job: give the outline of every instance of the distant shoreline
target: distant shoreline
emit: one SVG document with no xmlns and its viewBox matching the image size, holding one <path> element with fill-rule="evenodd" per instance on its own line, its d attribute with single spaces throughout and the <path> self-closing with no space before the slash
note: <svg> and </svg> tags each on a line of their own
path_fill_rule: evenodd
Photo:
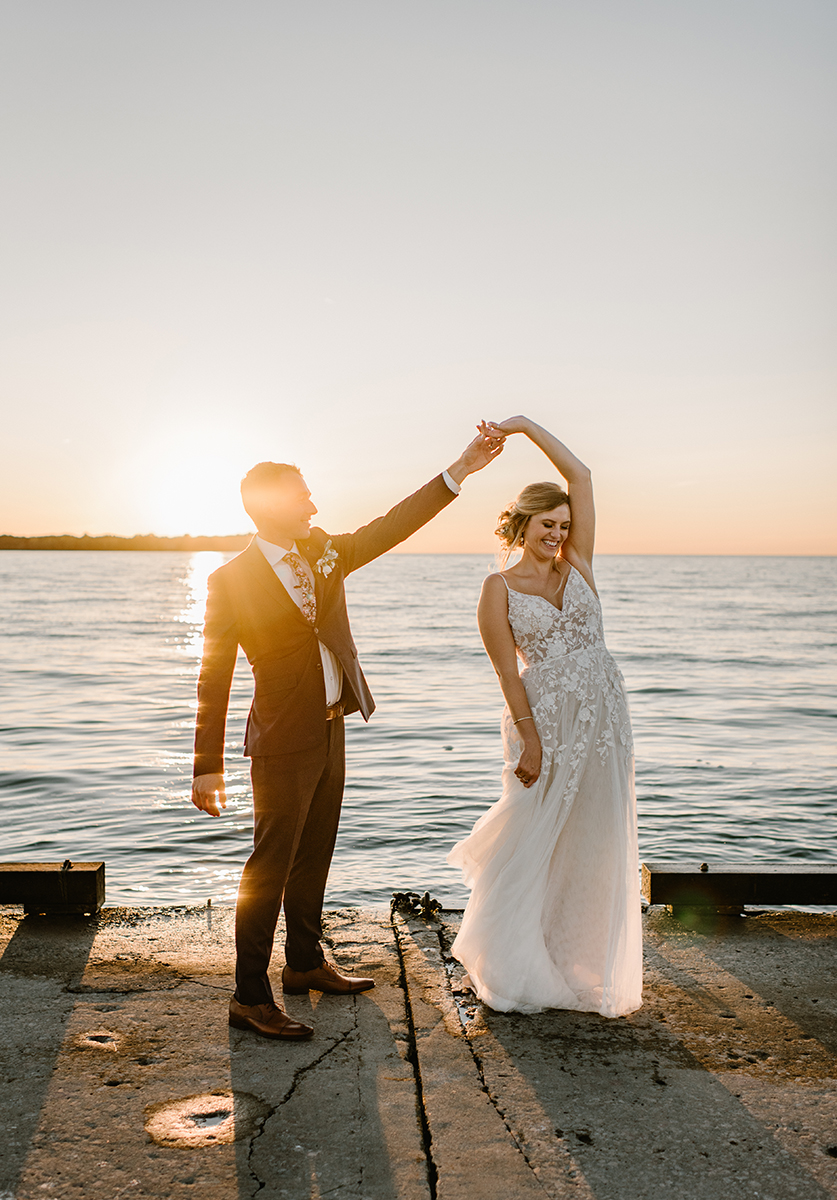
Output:
<svg viewBox="0 0 837 1200">
<path fill-rule="evenodd" d="M 129 538 L 110 535 L 96 536 L 84 535 L 80 536 L 68 535 L 33 537 L 20 537 L 9 535 L 0 535 L 0 550 L 160 551 L 199 551 L 204 550 L 223 551 L 244 549 L 252 538 L 251 533 L 225 536 L 198 536 L 162 537 L 154 535 L 139 535 Z"/>
<path fill-rule="evenodd" d="M 254 535 L 249 533 L 232 535 L 163 537 L 155 535 L 135 535 L 129 538 L 112 535 L 93 536 L 59 535 L 28 537 L 0 534 L 0 550 L 95 551 L 239 551 L 246 548 Z M 595 558 L 617 557 L 662 558 L 775 558 L 775 555 L 763 553 L 733 552 L 722 554 L 713 554 L 686 552 L 645 552 L 601 551 Z M 413 555 L 443 555 L 492 557 L 493 550 L 478 551 L 416 551 L 394 548 L 394 554 Z M 785 554 L 786 558 L 836 558 L 837 553 L 814 553 Z"/>
</svg>

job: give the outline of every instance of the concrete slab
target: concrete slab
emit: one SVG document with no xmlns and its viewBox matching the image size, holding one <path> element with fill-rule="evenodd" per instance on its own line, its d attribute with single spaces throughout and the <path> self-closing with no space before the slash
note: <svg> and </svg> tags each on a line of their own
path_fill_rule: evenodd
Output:
<svg viewBox="0 0 837 1200">
<path fill-rule="evenodd" d="M 719 1195 L 766 1200 L 815 1200 L 837 1196 L 837 957 L 836 917 L 781 913 L 715 920 L 703 931 L 689 931 L 662 910 L 651 910 L 645 917 L 646 974 L 643 1009 L 629 1017 L 611 1021 L 593 1015 L 554 1011 L 531 1016 L 494 1014 L 458 988 L 462 968 L 444 957 L 459 923 L 448 915 L 438 924 L 438 975 L 447 966 L 467 1042 L 497 1115 L 500 1138 L 509 1130 L 522 1158 L 548 1194 L 559 1198 L 716 1200 Z"/>
<path fill-rule="evenodd" d="M 617 1021 L 558 1010 L 531 1016 L 492 1014 L 459 987 L 461 970 L 448 953 L 459 920 L 455 913 L 435 919 L 353 910 L 327 913 L 327 938 L 336 961 L 374 975 L 377 988 L 356 998 L 288 997 L 288 1011 L 316 1026 L 309 1043 L 267 1042 L 227 1026 L 226 1007 L 232 987 L 232 910 L 105 910 L 96 919 L 41 919 L 0 912 L 0 992 L 5 1020 L 0 1059 L 0 1118 L 3 1130 L 0 1200 L 87 1196 L 224 1200 L 256 1196 L 305 1200 L 332 1194 L 359 1200 L 521 1200 L 536 1196 L 581 1200 L 750 1200 L 837 1200 L 837 918 L 780 912 L 719 919 L 692 931 L 655 908 L 645 916 L 646 980 L 644 1007 Z"/>
<path fill-rule="evenodd" d="M 444 1200 L 506 1200 L 510 1197 L 542 1196 L 542 1190 L 484 1087 L 479 1066 L 458 1014 L 442 957 L 439 923 L 395 914 L 395 922 L 403 963 L 420 1077 L 421 1100 L 428 1134 L 428 1148 L 433 1166 L 435 1194 Z"/>
<path fill-rule="evenodd" d="M 231 910 L 110 910 L 91 920 L 0 917 L 0 991 L 5 1019 L 1 1058 L 0 1117 L 6 1136 L 0 1179 L 0 1196 L 17 1200 L 85 1195 L 155 1197 L 305 1197 L 334 1192 L 359 1200 L 428 1200 L 427 1163 L 416 1101 L 400 963 L 386 913 L 329 913 L 329 937 L 336 961 L 375 975 L 377 988 L 357 998 L 289 996 L 286 1009 L 317 1028 L 314 1040 L 298 1044 L 266 1041 L 228 1027 L 226 1007 L 232 989 Z"/>
</svg>

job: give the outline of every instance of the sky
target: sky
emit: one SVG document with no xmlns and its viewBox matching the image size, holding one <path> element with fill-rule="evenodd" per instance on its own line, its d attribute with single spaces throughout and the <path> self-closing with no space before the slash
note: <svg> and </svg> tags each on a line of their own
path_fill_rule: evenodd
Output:
<svg viewBox="0 0 837 1200">
<path fill-rule="evenodd" d="M 302 468 L 327 531 L 344 532 L 371 519 L 455 460 L 479 421 L 524 413 L 553 431 L 593 470 L 602 553 L 837 554 L 837 269 L 837 7 L 832 0 L 299 0 L 6 0 L 0 16 L 0 255 L 4 284 L 0 308 L 0 533 L 228 534 L 252 528 L 238 500 L 238 479 L 257 460 L 294 461 Z M 404 546 L 409 551 L 493 550 L 496 515 L 525 484 L 556 475 L 539 451 L 517 435 L 492 467 L 467 480 L 460 498 Z"/>
</svg>

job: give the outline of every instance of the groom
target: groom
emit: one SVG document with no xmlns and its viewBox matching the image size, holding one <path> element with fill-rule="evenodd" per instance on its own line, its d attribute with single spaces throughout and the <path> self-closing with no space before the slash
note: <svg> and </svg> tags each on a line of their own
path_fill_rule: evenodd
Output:
<svg viewBox="0 0 837 1200">
<path fill-rule="evenodd" d="M 323 897 L 337 832 L 344 782 L 344 715 L 359 711 L 367 721 L 375 706 L 357 659 L 346 610 L 344 578 L 398 544 L 433 518 L 456 497 L 466 476 L 486 466 L 503 448 L 482 423 L 479 434 L 452 466 L 385 514 L 351 534 L 329 536 L 309 523 L 317 509 L 297 467 L 265 461 L 251 469 L 240 484 L 244 507 L 259 531 L 245 551 L 210 575 L 202 665 L 200 670 L 192 800 L 197 808 L 217 817 L 226 804 L 223 755 L 227 707 L 238 647 L 243 648 L 255 675 L 255 693 L 247 724 L 244 753 L 250 757 L 254 810 L 254 849 L 243 870 L 236 907 L 236 990 L 230 1002 L 229 1024 L 269 1038 L 300 1039 L 312 1036 L 312 1027 L 292 1020 L 274 1001 L 267 973 L 279 911 L 284 906 L 286 931 L 283 990 L 291 995 L 316 990 L 333 994 L 353 994 L 374 987 L 373 979 L 347 977 L 326 961 L 320 944 Z"/>
</svg>

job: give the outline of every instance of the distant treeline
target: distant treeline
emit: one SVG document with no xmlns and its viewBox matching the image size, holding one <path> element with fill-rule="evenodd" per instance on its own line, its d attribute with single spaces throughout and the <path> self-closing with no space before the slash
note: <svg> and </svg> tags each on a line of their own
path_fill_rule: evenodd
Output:
<svg viewBox="0 0 837 1200">
<path fill-rule="evenodd" d="M 80 536 L 67 535 L 38 537 L 20 537 L 9 535 L 0 535 L 0 550 L 12 550 L 161 551 L 239 550 L 246 547 L 252 535 L 246 534 L 223 536 L 201 536 L 161 537 L 149 534 L 127 538 L 108 535 L 95 537 L 86 535 Z"/>
</svg>

